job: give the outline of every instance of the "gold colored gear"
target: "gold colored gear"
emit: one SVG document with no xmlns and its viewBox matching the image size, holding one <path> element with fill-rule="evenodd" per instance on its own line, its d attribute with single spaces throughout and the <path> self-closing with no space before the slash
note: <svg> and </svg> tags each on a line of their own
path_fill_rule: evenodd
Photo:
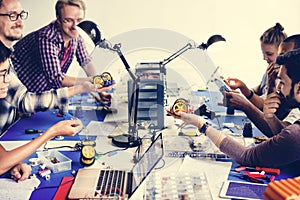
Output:
<svg viewBox="0 0 300 200">
<path fill-rule="evenodd" d="M 96 153 L 95 150 L 92 146 L 83 146 L 82 150 L 81 150 L 83 158 L 87 159 L 91 159 L 94 158 Z"/>
<path fill-rule="evenodd" d="M 93 79 L 93 84 L 98 84 L 103 85 L 104 83 L 104 81 L 102 77 L 98 75 L 96 76 L 94 76 Z"/>
<path fill-rule="evenodd" d="M 175 102 L 172 108 L 173 112 L 177 115 L 179 111 L 186 112 L 188 112 L 188 105 L 183 101 L 175 101 Z"/>
</svg>

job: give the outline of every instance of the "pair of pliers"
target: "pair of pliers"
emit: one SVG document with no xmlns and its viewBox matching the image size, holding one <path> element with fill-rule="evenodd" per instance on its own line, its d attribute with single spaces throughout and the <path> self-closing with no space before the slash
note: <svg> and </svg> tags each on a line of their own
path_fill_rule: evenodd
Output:
<svg viewBox="0 0 300 200">
<path fill-rule="evenodd" d="M 234 171 L 234 170 L 230 172 L 232 172 L 238 174 L 238 177 L 244 179 L 242 180 L 246 180 L 254 183 L 264 183 L 264 181 L 262 179 L 268 180 L 266 181 L 270 182 L 270 178 L 267 176 L 259 173 L 247 172 L 242 172 Z"/>
</svg>

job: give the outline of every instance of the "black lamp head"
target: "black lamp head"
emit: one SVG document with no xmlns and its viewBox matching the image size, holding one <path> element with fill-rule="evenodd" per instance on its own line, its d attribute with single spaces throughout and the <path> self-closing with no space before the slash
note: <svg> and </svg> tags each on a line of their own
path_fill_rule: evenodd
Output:
<svg viewBox="0 0 300 200">
<path fill-rule="evenodd" d="M 226 41 L 225 38 L 224 38 L 220 35 L 215 35 L 211 36 L 208 40 L 206 44 L 204 43 L 203 43 L 197 47 L 203 50 L 207 49 L 209 46 L 216 42 L 222 41 Z"/>
<path fill-rule="evenodd" d="M 94 23 L 94 22 L 86 20 L 87 21 L 84 21 L 80 22 L 77 26 L 79 27 L 90 37 L 96 47 L 101 41 L 101 34 L 100 30 L 97 25 L 97 24 Z"/>
</svg>

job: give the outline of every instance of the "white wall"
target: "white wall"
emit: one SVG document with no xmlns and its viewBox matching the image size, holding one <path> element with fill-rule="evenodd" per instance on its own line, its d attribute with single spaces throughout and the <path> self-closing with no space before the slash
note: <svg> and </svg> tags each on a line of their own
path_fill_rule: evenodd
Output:
<svg viewBox="0 0 300 200">
<path fill-rule="evenodd" d="M 300 0 L 288 0 L 284 1 L 274 0 L 254 0 L 250 1 L 234 0 L 166 0 L 86 0 L 87 8 L 86 18 L 96 22 L 102 30 L 102 35 L 108 39 L 126 32 L 143 28 L 155 28 L 171 30 L 184 35 L 189 38 L 199 43 L 206 41 L 210 35 L 217 33 L 223 35 L 227 41 L 226 51 L 216 54 L 210 55 L 216 65 L 220 65 L 224 76 L 238 77 L 243 80 L 250 86 L 256 85 L 259 81 L 267 65 L 262 59 L 259 41 L 260 35 L 268 28 L 275 25 L 276 22 L 280 22 L 285 28 L 288 35 L 299 33 L 300 27 L 300 16 L 299 12 L 300 4 Z M 23 7 L 29 11 L 29 18 L 26 22 L 25 34 L 47 24 L 55 17 L 54 10 L 55 0 L 21 0 Z M 169 54 L 156 52 L 156 57 L 150 59 L 158 59 L 165 58 Z M 129 57 L 134 66 L 136 57 Z M 178 44 L 179 49 L 185 44 Z M 147 60 L 150 57 L 145 56 Z"/>
</svg>

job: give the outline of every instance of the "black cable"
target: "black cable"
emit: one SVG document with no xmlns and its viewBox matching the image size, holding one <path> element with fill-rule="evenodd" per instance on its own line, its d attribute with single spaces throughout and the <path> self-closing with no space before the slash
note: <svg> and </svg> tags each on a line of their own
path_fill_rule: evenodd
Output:
<svg viewBox="0 0 300 200">
<path fill-rule="evenodd" d="M 165 165 L 165 163 L 166 163 L 164 159 L 161 159 L 162 163 L 163 161 L 162 166 L 158 167 L 153 168 L 156 170 L 162 169 Z"/>
<path fill-rule="evenodd" d="M 43 152 L 44 151 L 55 149 L 64 148 L 70 148 L 76 150 L 80 150 L 82 148 L 80 144 L 78 143 L 77 142 L 75 146 L 72 146 L 67 145 L 52 147 L 48 148 L 46 147 L 47 143 L 45 143 L 44 148 Z"/>
<path fill-rule="evenodd" d="M 97 155 L 103 156 L 111 153 L 114 152 L 127 150 L 129 148 L 127 147 L 122 149 L 117 149 L 105 152 L 106 153 L 97 153 Z"/>
</svg>

